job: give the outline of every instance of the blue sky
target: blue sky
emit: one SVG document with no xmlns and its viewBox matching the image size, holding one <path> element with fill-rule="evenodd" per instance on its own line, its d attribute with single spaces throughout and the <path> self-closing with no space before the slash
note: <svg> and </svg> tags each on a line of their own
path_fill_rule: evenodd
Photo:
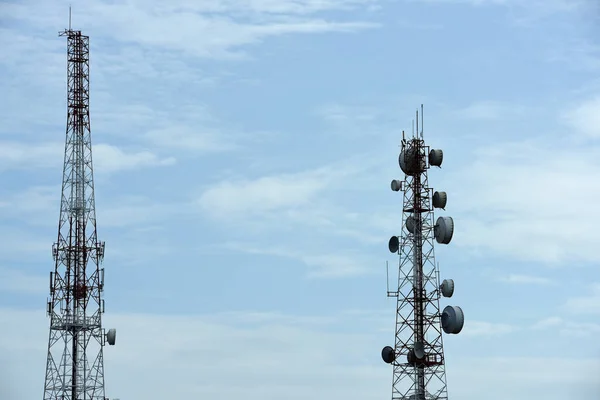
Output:
<svg viewBox="0 0 600 400">
<path fill-rule="evenodd" d="M 435 248 L 442 277 L 456 280 L 455 296 L 441 304 L 461 305 L 467 318 L 462 334 L 445 337 L 449 398 L 467 400 L 595 398 L 600 392 L 600 286 L 596 199 L 600 197 L 600 52 L 599 9 L 592 1 L 443 0 L 331 0 L 95 1 L 73 3 L 73 27 L 91 35 L 91 113 L 99 238 L 106 241 L 106 328 L 118 328 L 117 346 L 105 349 L 107 396 L 125 399 L 234 399 L 389 399 L 392 369 L 379 358 L 382 346 L 393 344 L 395 303 L 385 295 L 385 262 L 398 262 L 387 250 L 387 239 L 401 230 L 400 196 L 389 189 L 390 179 L 401 178 L 396 158 L 402 129 L 409 132 L 416 107 L 425 103 L 425 136 L 429 145 L 444 150 L 444 166 L 430 173 L 432 186 L 449 194 L 445 215 L 453 216 L 457 228 L 452 244 Z M 0 362 L 3 379 L 0 397 L 22 400 L 42 395 L 49 321 L 44 312 L 57 227 L 66 112 L 66 42 L 56 34 L 67 26 L 68 1 L 17 0 L 0 2 L 0 219 Z"/>
</svg>

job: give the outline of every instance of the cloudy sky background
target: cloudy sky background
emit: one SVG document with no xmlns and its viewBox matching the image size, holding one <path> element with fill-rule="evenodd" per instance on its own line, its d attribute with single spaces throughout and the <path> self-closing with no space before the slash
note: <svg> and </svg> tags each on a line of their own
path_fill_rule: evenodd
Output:
<svg viewBox="0 0 600 400">
<path fill-rule="evenodd" d="M 324 0 L 102 1 L 72 2 L 74 27 L 91 36 L 91 111 L 99 239 L 106 241 L 106 327 L 118 329 L 117 346 L 105 349 L 107 396 L 125 399 L 323 399 L 371 400 L 390 398 L 392 369 L 381 361 L 380 348 L 394 342 L 394 300 L 385 298 L 385 261 L 398 262 L 386 249 L 389 236 L 400 233 L 400 195 L 389 190 L 389 180 L 401 177 L 396 158 L 402 130 L 410 131 L 416 106 L 425 103 L 425 136 L 431 146 L 444 149 L 444 166 L 430 173 L 432 186 L 450 195 L 445 215 L 455 217 L 456 231 L 452 244 L 435 249 L 443 277 L 456 279 L 455 297 L 441 304 L 461 305 L 467 318 L 462 334 L 445 337 L 448 387 L 452 400 L 596 399 L 600 391 L 600 258 L 598 233 L 600 186 L 600 9 L 593 1 L 557 0 Z M 49 322 L 44 312 L 58 218 L 66 110 L 66 41 L 56 34 L 67 26 L 68 1 L 0 0 L 0 320 L 0 399 L 29 400 L 42 396 Z"/>
</svg>

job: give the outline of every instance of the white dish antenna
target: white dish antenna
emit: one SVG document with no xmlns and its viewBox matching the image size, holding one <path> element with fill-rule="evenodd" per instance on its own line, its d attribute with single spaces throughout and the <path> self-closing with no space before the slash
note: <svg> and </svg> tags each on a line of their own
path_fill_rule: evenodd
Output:
<svg viewBox="0 0 600 400">
<path fill-rule="evenodd" d="M 441 167 L 443 160 L 443 151 L 440 149 L 432 149 L 429 153 L 429 163 L 432 167 L 433 166 Z"/>
<path fill-rule="evenodd" d="M 452 240 L 454 229 L 454 225 L 452 217 L 439 217 L 436 222 L 434 229 L 434 234 L 437 242 L 441 244 L 449 244 Z"/>
<path fill-rule="evenodd" d="M 456 334 L 460 333 L 464 325 L 464 314 L 461 308 L 457 306 L 448 306 L 444 308 L 441 318 L 442 320 L 442 327 L 444 331 L 448 334 Z"/>
<path fill-rule="evenodd" d="M 116 341 L 116 329 L 109 329 L 106 335 L 106 339 L 109 345 L 115 345 Z"/>
<path fill-rule="evenodd" d="M 451 279 L 445 279 L 442 283 L 440 288 L 443 296 L 447 298 L 451 298 L 453 294 L 455 289 L 454 281 Z"/>
<path fill-rule="evenodd" d="M 445 209 L 447 202 L 447 193 L 445 192 L 440 192 L 436 191 L 433 195 L 432 203 L 435 208 L 444 209 Z"/>
<path fill-rule="evenodd" d="M 410 146 L 406 146 L 401 152 L 399 156 L 399 165 L 402 171 L 407 175 L 416 175 L 426 170 L 426 164 L 425 157 L 418 157 L 417 151 L 414 147 Z"/>
</svg>

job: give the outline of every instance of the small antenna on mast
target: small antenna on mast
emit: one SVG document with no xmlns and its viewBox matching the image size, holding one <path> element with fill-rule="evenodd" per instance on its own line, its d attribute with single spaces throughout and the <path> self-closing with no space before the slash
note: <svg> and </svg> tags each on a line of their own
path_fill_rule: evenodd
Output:
<svg viewBox="0 0 600 400">
<path fill-rule="evenodd" d="M 387 292 L 389 296 L 389 272 L 388 261 L 386 261 L 386 282 Z"/>
<path fill-rule="evenodd" d="M 423 136 L 423 117 L 424 119 L 423 114 L 423 104 L 421 104 L 421 139 L 425 138 Z"/>
<path fill-rule="evenodd" d="M 71 30 L 71 5 L 69 5 L 69 30 Z"/>
<path fill-rule="evenodd" d="M 419 117 L 418 108 L 416 111 L 416 136 L 418 139 L 419 135 Z"/>
</svg>

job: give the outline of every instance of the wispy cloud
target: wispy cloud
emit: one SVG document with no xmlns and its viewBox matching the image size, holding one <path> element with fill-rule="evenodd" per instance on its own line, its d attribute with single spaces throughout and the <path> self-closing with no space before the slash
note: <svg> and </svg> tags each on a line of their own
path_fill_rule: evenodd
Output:
<svg viewBox="0 0 600 400">
<path fill-rule="evenodd" d="M 543 277 L 515 274 L 511 274 L 506 277 L 500 279 L 503 281 L 509 283 L 519 284 L 534 285 L 551 285 L 555 283 L 550 279 Z"/>
<path fill-rule="evenodd" d="M 28 294 L 43 295 L 48 293 L 50 281 L 48 276 L 36 275 L 30 274 L 15 268 L 4 268 L 0 267 L 0 292 L 21 293 Z"/>
<path fill-rule="evenodd" d="M 38 144 L 32 144 L 24 142 L 14 142 L 4 141 L 0 146 L 0 168 L 5 170 L 14 169 L 30 169 L 55 167 L 60 168 L 63 162 L 65 147 L 59 142 L 50 142 Z M 93 152 L 94 165 L 97 166 L 100 174 L 108 174 L 126 170 L 148 167 L 172 165 L 176 160 L 172 157 L 162 158 L 148 151 L 133 151 L 127 152 L 117 146 L 102 143 L 94 145 Z"/>
<path fill-rule="evenodd" d="M 595 284 L 590 287 L 589 294 L 573 297 L 568 299 L 562 308 L 573 314 L 586 315 L 593 315 L 600 314 L 600 284 Z"/>
<path fill-rule="evenodd" d="M 209 4 L 194 4 L 184 1 L 165 4 L 157 2 L 149 3 L 130 2 L 126 5 L 115 5 L 103 2 L 91 2 L 85 9 L 77 10 L 74 15 L 78 25 L 91 27 L 90 33 L 95 34 L 101 33 L 106 37 L 119 42 L 137 44 L 147 48 L 181 51 L 194 56 L 216 58 L 229 58 L 242 56 L 241 46 L 255 44 L 269 37 L 282 35 L 333 32 L 349 32 L 376 27 L 374 23 L 358 21 L 328 21 L 319 17 L 309 17 L 324 11 L 351 9 L 358 7 L 364 8 L 376 2 L 367 0 L 361 1 L 307 1 L 299 2 L 293 1 L 275 2 L 266 0 L 247 2 L 217 1 Z M 35 13 L 26 3 L 6 5 L 6 12 L 13 20 L 26 21 L 40 29 L 65 25 L 64 12 L 57 7 L 44 7 L 37 3 Z M 130 15 L 136 15 L 136 19 L 131 20 Z M 104 21 L 99 26 L 98 21 Z"/>
<path fill-rule="evenodd" d="M 518 330 L 518 328 L 509 324 L 499 323 L 494 323 L 478 321 L 472 321 L 468 320 L 470 321 L 465 321 L 465 325 L 460 335 L 473 336 L 495 336 L 508 334 Z"/>
<path fill-rule="evenodd" d="M 494 101 L 481 101 L 472 104 L 465 108 L 457 112 L 458 116 L 468 119 L 479 120 L 496 120 L 504 118 L 514 118 L 523 116 L 527 110 L 520 104 L 510 104 Z"/>
<path fill-rule="evenodd" d="M 543 261 L 554 263 L 566 260 L 593 261 L 598 259 L 593 238 L 587 239 L 578 233 L 582 229 L 591 229 L 596 218 L 593 209 L 590 214 L 581 213 L 578 208 L 567 207 L 563 205 L 579 203 L 579 192 L 585 188 L 591 196 L 597 196 L 595 186 L 588 185 L 600 175 L 599 150 L 593 147 L 583 149 L 565 140 L 558 144 L 555 140 L 541 139 L 510 143 L 505 143 L 475 150 L 473 162 L 453 174 L 451 181 L 455 182 L 453 206 L 460 214 L 462 230 L 457 232 L 454 241 L 456 245 L 484 248 L 525 259 Z"/>
<path fill-rule="evenodd" d="M 563 120 L 569 124 L 578 131 L 583 134 L 592 139 L 596 139 L 600 138 L 600 96 L 598 96 L 580 103 L 576 106 L 566 112 L 562 116 Z"/>
</svg>

